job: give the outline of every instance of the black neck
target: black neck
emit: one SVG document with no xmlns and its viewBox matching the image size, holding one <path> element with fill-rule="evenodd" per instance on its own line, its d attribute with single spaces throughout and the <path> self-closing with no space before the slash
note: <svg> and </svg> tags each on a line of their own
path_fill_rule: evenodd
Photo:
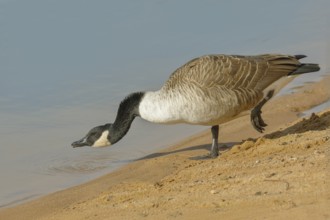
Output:
<svg viewBox="0 0 330 220">
<path fill-rule="evenodd" d="M 142 100 L 144 93 L 142 92 L 136 92 L 138 93 L 133 93 L 126 97 L 121 103 L 118 109 L 117 115 L 115 121 L 110 128 L 109 137 L 111 144 L 113 144 L 119 141 L 128 131 L 131 125 L 131 124 L 136 116 L 139 116 L 139 105 L 141 100 Z"/>
</svg>

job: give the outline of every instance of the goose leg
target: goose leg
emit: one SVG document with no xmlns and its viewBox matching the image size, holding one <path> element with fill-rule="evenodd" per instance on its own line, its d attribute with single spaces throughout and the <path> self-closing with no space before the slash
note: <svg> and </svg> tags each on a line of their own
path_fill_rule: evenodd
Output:
<svg viewBox="0 0 330 220">
<path fill-rule="evenodd" d="M 266 129 L 263 128 L 267 126 L 267 125 L 262 118 L 261 115 L 262 112 L 261 109 L 265 103 L 269 101 L 273 95 L 274 94 L 274 90 L 270 90 L 264 98 L 252 109 L 250 117 L 251 121 L 251 122 L 253 126 L 257 131 L 261 133 Z"/>
<path fill-rule="evenodd" d="M 212 139 L 212 144 L 211 148 L 210 155 L 211 158 L 215 158 L 219 156 L 218 141 L 219 125 L 216 125 L 211 127 Z"/>
</svg>

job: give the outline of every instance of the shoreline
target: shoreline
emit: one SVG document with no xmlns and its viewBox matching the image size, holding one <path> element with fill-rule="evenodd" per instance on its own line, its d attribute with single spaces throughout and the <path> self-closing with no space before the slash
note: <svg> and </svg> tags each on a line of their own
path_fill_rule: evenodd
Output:
<svg viewBox="0 0 330 220">
<path fill-rule="evenodd" d="M 330 89 L 326 87 L 330 84 L 330 76 L 326 75 L 321 81 L 305 85 L 298 89 L 292 94 L 276 97 L 263 107 L 263 117 L 268 125 L 265 133 L 260 134 L 253 129 L 247 115 L 220 126 L 220 137 L 221 155 L 216 160 L 200 160 L 200 156 L 205 155 L 208 151 L 211 138 L 209 130 L 204 131 L 168 147 L 164 150 L 146 156 L 117 169 L 110 173 L 89 182 L 47 195 L 13 206 L 0 208 L 0 219 L 56 219 L 67 219 L 96 218 L 103 219 L 108 214 L 117 219 L 128 217 L 135 219 L 154 217 L 161 213 L 160 218 L 172 217 L 189 218 L 187 217 L 227 215 L 234 206 L 241 202 L 246 205 L 240 207 L 248 213 L 253 203 L 228 198 L 224 194 L 225 202 L 213 206 L 201 199 L 205 204 L 198 208 L 201 214 L 195 213 L 196 203 L 187 204 L 182 203 L 186 198 L 173 198 L 173 192 L 179 195 L 181 191 L 186 195 L 192 192 L 197 193 L 199 198 L 203 198 L 203 192 L 209 196 L 222 194 L 216 185 L 208 184 L 203 181 L 192 184 L 191 191 L 184 189 L 180 179 L 189 176 L 196 177 L 203 174 L 203 170 L 197 169 L 201 174 L 189 169 L 202 167 L 208 172 L 213 173 L 206 168 L 212 166 L 217 167 L 221 163 L 223 167 L 225 163 L 233 168 L 232 172 L 235 173 L 235 167 L 230 161 L 241 154 L 255 146 L 255 142 L 247 141 L 242 140 L 253 140 L 257 142 L 268 142 L 267 135 L 276 135 L 276 133 L 294 126 L 289 124 L 299 119 L 298 114 L 330 99 Z M 150 188 L 157 191 L 161 196 L 151 202 L 144 198 Z M 278 206 L 286 208 L 299 207 L 296 203 L 284 202 Z M 259 194 L 263 195 L 264 191 L 256 191 L 258 207 L 260 207 Z M 174 205 L 176 200 L 183 210 L 171 207 L 170 203 Z M 290 139 L 293 134 L 288 133 L 276 138 L 280 140 L 285 135 Z M 201 191 L 196 190 L 201 184 L 206 186 Z M 256 155 L 252 154 L 245 157 L 247 161 Z M 329 200 L 324 199 L 320 204 L 329 204 Z M 211 208 L 219 211 L 207 213 Z M 167 191 L 163 192 L 164 185 L 168 185 Z M 276 185 L 279 181 L 268 181 Z M 220 168 L 218 175 L 224 175 Z M 228 177 L 228 184 L 234 178 Z M 231 187 L 226 185 L 220 188 L 224 189 Z M 140 200 L 147 200 L 143 205 Z M 191 213 L 185 212 L 190 208 Z M 129 212 L 124 208 L 131 208 Z M 159 211 L 160 207 L 166 208 Z M 106 211 L 110 207 L 112 211 Z M 276 140 L 270 138 L 274 143 Z M 246 161 L 241 158 L 241 162 Z M 225 203 L 231 201 L 229 205 Z"/>
</svg>

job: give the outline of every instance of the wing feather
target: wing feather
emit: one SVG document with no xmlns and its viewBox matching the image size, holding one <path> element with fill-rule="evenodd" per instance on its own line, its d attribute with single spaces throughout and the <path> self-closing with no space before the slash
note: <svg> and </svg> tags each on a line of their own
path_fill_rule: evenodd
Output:
<svg viewBox="0 0 330 220">
<path fill-rule="evenodd" d="M 295 57 L 291 56 L 272 54 L 265 54 L 267 55 L 249 56 L 208 55 L 193 59 L 173 72 L 163 88 L 166 89 L 172 89 L 183 84 L 192 84 L 206 90 L 212 87 L 222 86 L 228 89 L 238 89 L 236 88 L 260 91 L 283 76 L 287 75 L 295 70 L 299 67 L 300 63 Z"/>
</svg>

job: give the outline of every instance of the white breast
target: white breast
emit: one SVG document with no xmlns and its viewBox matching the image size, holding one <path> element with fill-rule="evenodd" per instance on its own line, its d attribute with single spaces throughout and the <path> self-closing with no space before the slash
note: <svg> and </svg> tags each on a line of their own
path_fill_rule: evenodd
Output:
<svg viewBox="0 0 330 220">
<path fill-rule="evenodd" d="M 164 96 L 160 90 L 155 92 L 146 92 L 139 106 L 139 111 L 141 118 L 151 122 L 157 123 L 161 123 L 170 124 L 183 122 L 180 117 L 179 111 L 178 107 L 180 107 L 174 103 L 180 102 L 180 97 L 174 98 L 170 96 Z M 185 100 L 181 100 L 182 103 Z"/>
<path fill-rule="evenodd" d="M 189 91 L 184 93 L 176 92 L 165 92 L 161 90 L 154 92 L 146 92 L 146 93 L 139 106 L 140 116 L 144 119 L 151 122 L 158 123 L 172 124 L 179 123 L 183 123 L 205 125 L 215 125 L 229 120 L 235 113 L 233 110 L 238 103 L 237 100 L 225 100 L 219 99 L 215 96 L 208 98 L 202 95 L 198 95 L 194 94 L 194 91 Z M 226 106 L 222 105 L 225 101 Z"/>
</svg>

